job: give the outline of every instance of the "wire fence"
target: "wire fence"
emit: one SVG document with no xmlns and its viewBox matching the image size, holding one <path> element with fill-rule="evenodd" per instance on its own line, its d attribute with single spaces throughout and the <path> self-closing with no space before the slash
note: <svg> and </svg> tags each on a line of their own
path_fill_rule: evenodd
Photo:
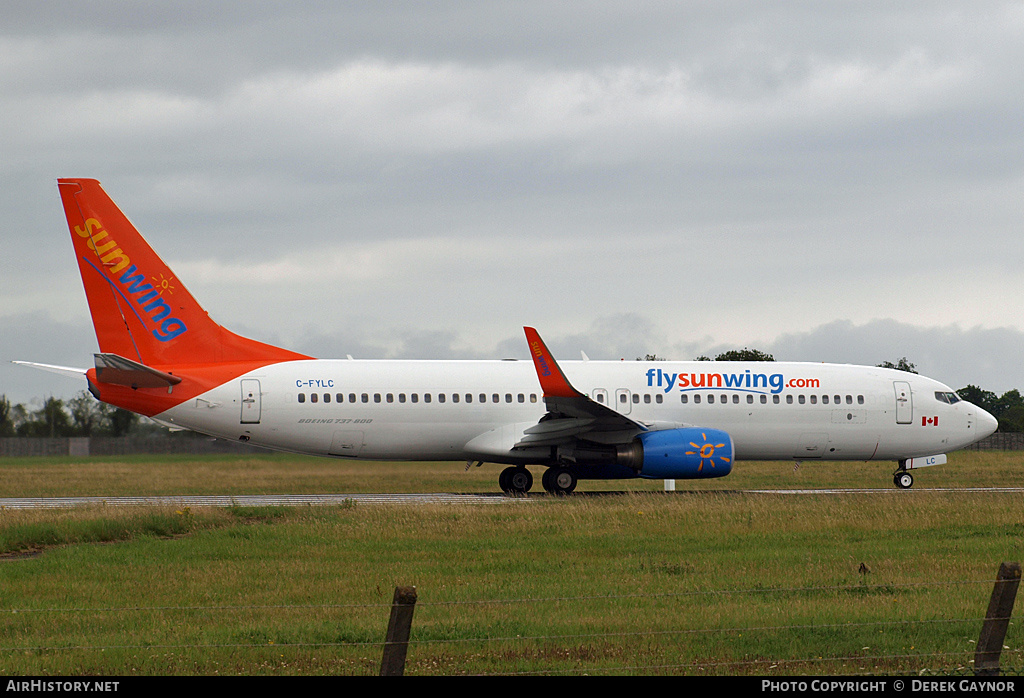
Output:
<svg viewBox="0 0 1024 698">
<path fill-rule="evenodd" d="M 597 595 L 553 595 L 545 597 L 424 601 L 414 603 L 417 617 L 408 636 L 409 673 L 504 675 L 657 674 L 740 675 L 891 675 L 972 676 L 986 624 L 1003 622 L 1011 631 L 998 639 L 1001 647 L 997 674 L 1024 676 L 1024 638 L 1012 617 L 1012 597 L 1005 617 L 984 612 L 988 588 L 995 593 L 1006 580 L 993 579 L 875 585 L 833 585 Z M 236 604 L 0 609 L 0 656 L 38 657 L 42 665 L 55 656 L 86 653 L 181 652 L 197 658 L 196 667 L 208 666 L 209 657 L 233 657 L 238 667 L 252 667 L 254 659 L 238 659 L 238 653 L 291 653 L 291 662 L 310 651 L 357 655 L 340 664 L 322 660 L 315 670 L 360 674 L 374 673 L 381 652 L 387 652 L 389 642 L 379 628 L 394 604 Z M 759 598 L 801 595 L 895 595 L 956 589 L 968 594 L 979 613 L 955 618 L 884 618 L 900 612 L 880 603 L 874 618 L 864 618 L 864 608 L 855 613 L 860 619 L 823 622 L 794 617 L 778 623 L 710 623 L 708 618 L 682 623 L 686 616 L 725 598 L 741 601 L 734 614 L 743 618 Z M 211 622 L 215 615 L 235 615 L 240 630 L 224 636 L 259 635 L 259 640 L 202 639 L 204 622 L 230 628 L 232 619 Z M 73 642 L 66 639 L 68 627 L 95 626 L 96 634 L 124 641 Z M 571 632 L 543 631 L 544 620 L 557 605 L 561 618 L 572 615 Z M 147 627 L 165 628 L 168 624 L 182 628 L 180 641 L 160 632 L 147 636 Z M 684 613 L 668 613 L 651 628 L 652 608 L 685 608 Z M 323 627 L 334 624 L 346 629 L 324 639 Z M 11 643 L 12 637 L 40 637 L 35 643 Z M 607 617 L 635 616 L 635 622 L 607 621 Z"/>
</svg>

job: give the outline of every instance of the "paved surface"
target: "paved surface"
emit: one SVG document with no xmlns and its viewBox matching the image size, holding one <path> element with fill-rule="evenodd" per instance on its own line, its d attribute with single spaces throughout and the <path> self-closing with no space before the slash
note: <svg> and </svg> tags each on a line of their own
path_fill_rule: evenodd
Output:
<svg viewBox="0 0 1024 698">
<path fill-rule="evenodd" d="M 157 506 L 198 507 L 263 506 L 306 506 L 356 504 L 402 505 L 482 503 L 526 503 L 551 497 L 541 491 L 526 497 L 511 497 L 499 493 L 487 494 L 426 493 L 420 494 L 344 494 L 280 495 L 236 495 L 121 497 L 0 498 L 0 508 L 18 509 L 68 508 L 82 506 Z M 937 492 L 981 493 L 1024 493 L 1024 488 L 914 488 L 906 491 L 893 488 L 865 489 L 771 489 L 747 490 L 710 490 L 705 492 L 739 494 L 803 495 L 889 494 L 910 496 L 916 493 Z M 579 493 L 572 496 L 615 496 L 616 492 Z M 665 495 L 698 494 L 702 491 L 679 490 Z"/>
</svg>

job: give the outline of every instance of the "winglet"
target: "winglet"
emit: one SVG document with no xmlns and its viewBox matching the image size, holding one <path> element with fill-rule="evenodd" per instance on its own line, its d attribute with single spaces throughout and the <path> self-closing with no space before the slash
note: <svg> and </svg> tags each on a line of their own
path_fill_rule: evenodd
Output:
<svg viewBox="0 0 1024 698">
<path fill-rule="evenodd" d="M 524 327 L 532 359 L 545 397 L 585 397 L 571 385 L 536 330 L 531 327 Z"/>
</svg>

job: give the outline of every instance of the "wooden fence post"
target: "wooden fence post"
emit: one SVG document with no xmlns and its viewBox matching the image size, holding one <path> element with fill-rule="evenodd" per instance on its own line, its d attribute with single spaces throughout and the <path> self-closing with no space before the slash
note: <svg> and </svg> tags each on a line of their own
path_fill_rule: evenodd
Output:
<svg viewBox="0 0 1024 698">
<path fill-rule="evenodd" d="M 416 587 L 395 587 L 392 609 L 384 647 L 380 672 L 381 676 L 403 676 L 414 609 L 417 598 Z"/>
<path fill-rule="evenodd" d="M 975 674 L 983 676 L 999 675 L 1000 657 L 1006 632 L 1012 612 L 1021 577 L 1021 564 L 1004 562 L 1000 566 L 978 642 L 975 657 Z"/>
</svg>

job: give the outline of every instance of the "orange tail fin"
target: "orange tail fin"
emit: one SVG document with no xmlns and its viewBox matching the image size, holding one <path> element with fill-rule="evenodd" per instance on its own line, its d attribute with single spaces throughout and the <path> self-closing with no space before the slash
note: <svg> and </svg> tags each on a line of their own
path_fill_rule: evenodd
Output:
<svg viewBox="0 0 1024 698">
<path fill-rule="evenodd" d="M 59 179 L 58 184 L 101 352 L 118 355 L 148 366 L 237 362 L 276 362 L 310 357 L 235 335 L 213 321 L 94 179 Z"/>
</svg>

